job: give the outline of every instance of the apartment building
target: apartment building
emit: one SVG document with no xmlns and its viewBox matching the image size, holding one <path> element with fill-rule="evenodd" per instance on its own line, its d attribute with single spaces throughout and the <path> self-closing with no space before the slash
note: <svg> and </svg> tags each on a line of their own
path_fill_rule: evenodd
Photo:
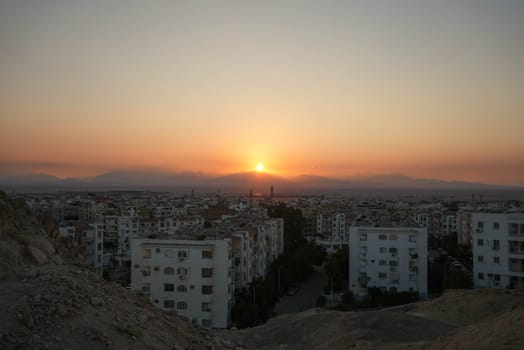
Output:
<svg viewBox="0 0 524 350">
<path fill-rule="evenodd" d="M 465 208 L 461 208 L 457 213 L 457 236 L 458 244 L 467 246 L 471 246 L 472 235 L 472 214 L 471 209 Z"/>
<path fill-rule="evenodd" d="M 173 310 L 204 327 L 225 328 L 230 325 L 230 314 L 235 290 L 247 287 L 256 277 L 266 277 L 271 264 L 284 250 L 283 219 L 274 219 L 247 217 L 241 219 L 233 218 L 225 224 L 216 226 L 207 230 L 189 231 L 182 238 L 181 233 L 176 235 L 165 235 L 160 239 L 132 239 L 132 264 L 131 281 L 132 289 L 146 293 L 153 304 L 164 309 Z"/>
<path fill-rule="evenodd" d="M 499 213 L 478 212 L 472 214 L 472 225 L 473 277 L 475 287 L 502 288 L 510 287 L 515 288 L 524 288 L 524 213 L 499 212 Z"/>
<path fill-rule="evenodd" d="M 366 296 L 368 287 L 376 287 L 391 291 L 413 291 L 419 293 L 420 298 L 425 299 L 427 295 L 427 228 L 419 227 L 413 220 L 381 217 L 375 219 L 360 215 L 350 227 L 349 248 L 349 288 L 358 299 Z"/>
<path fill-rule="evenodd" d="M 195 323 L 207 328 L 227 328 L 230 324 L 230 311 L 233 304 L 234 291 L 232 239 L 208 240 L 152 239 L 137 239 L 132 241 L 132 259 L 131 290 L 140 291 L 148 295 L 153 304 L 166 310 L 175 310 L 180 315 Z"/>
</svg>

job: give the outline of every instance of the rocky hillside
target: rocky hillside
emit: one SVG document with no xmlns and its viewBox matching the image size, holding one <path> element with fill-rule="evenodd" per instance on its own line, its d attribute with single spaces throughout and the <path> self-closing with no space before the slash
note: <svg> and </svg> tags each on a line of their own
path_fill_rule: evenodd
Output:
<svg viewBox="0 0 524 350">
<path fill-rule="evenodd" d="M 249 349 L 284 349 L 288 350 L 317 349 L 432 349 L 436 350 L 451 349 L 524 349 L 524 291 L 490 290 L 453 290 L 434 300 L 385 310 L 353 312 L 343 312 L 314 309 L 297 314 L 282 315 L 272 319 L 262 326 L 229 333 L 230 338 Z"/>
<path fill-rule="evenodd" d="M 221 338 L 217 333 L 195 327 L 174 313 L 165 312 L 154 307 L 143 297 L 101 279 L 79 260 L 72 259 L 63 254 L 64 247 L 58 243 L 52 230 L 48 231 L 33 217 L 25 204 L 11 199 L 0 191 L 0 349 L 240 349 L 232 343 Z"/>
</svg>

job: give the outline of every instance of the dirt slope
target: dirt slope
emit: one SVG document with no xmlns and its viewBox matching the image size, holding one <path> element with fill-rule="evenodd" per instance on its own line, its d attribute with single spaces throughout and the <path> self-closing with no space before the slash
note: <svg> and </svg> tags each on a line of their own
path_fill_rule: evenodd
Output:
<svg viewBox="0 0 524 350">
<path fill-rule="evenodd" d="M 500 350 L 524 349 L 524 307 L 522 304 L 513 309 L 500 312 L 467 326 L 461 327 L 447 336 L 442 338 L 438 341 L 433 342 L 427 349 L 430 350 L 460 350 L 464 349 L 487 350 L 491 350 L 495 349 Z"/>
<path fill-rule="evenodd" d="M 351 312 L 325 311 L 317 309 L 313 309 L 301 313 L 281 315 L 261 326 L 236 332 L 231 335 L 235 341 L 250 349 L 343 349 L 354 347 L 361 349 L 388 349 L 400 347 L 404 344 L 412 344 L 430 341 L 452 330 L 453 326 L 436 321 L 426 319 L 400 312 L 384 311 Z"/>
<path fill-rule="evenodd" d="M 66 258 L 60 252 L 61 247 L 30 213 L 24 204 L 10 200 L 4 193 L 0 192 L 0 349 L 233 349 L 238 348 L 232 342 L 222 339 L 216 332 L 199 329 L 173 313 L 165 312 L 154 307 L 143 297 L 101 279 L 80 262 Z"/>
<path fill-rule="evenodd" d="M 442 296 L 431 301 L 422 302 L 416 304 L 415 308 L 410 311 L 411 314 L 456 325 L 467 325 L 494 314 L 500 312 L 513 309 L 524 302 L 524 290 L 486 289 L 480 289 L 476 290 L 450 290 L 445 292 Z"/>
<path fill-rule="evenodd" d="M 447 292 L 441 297 L 432 301 L 418 303 L 410 307 L 402 307 L 385 310 L 354 312 L 340 312 L 315 309 L 297 314 L 282 315 L 270 320 L 266 325 L 230 333 L 232 339 L 250 349 L 346 349 L 350 348 L 363 349 L 430 349 L 434 350 L 453 349 L 524 349 L 524 290 L 484 290 L 456 290 Z"/>
</svg>

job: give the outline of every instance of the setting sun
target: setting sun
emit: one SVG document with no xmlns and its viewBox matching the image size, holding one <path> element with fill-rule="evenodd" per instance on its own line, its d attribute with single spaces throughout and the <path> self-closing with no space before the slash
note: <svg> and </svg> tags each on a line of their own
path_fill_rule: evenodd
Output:
<svg viewBox="0 0 524 350">
<path fill-rule="evenodd" d="M 258 163 L 256 166 L 256 171 L 259 172 L 263 172 L 264 168 L 264 165 L 262 163 Z"/>
</svg>

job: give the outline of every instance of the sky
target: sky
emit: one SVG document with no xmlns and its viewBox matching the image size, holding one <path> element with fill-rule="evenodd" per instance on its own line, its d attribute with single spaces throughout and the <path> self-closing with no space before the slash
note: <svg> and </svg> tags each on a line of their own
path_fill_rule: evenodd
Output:
<svg viewBox="0 0 524 350">
<path fill-rule="evenodd" d="M 511 0 L 433 1 L 292 1 L 4 1 L 0 1 L 0 173 L 46 173 L 62 177 L 84 177 L 119 169 L 149 168 L 222 174 L 253 170 L 260 161 L 267 172 L 283 175 L 312 174 L 339 177 L 366 174 L 402 173 L 413 177 L 524 185 L 524 1 Z"/>
</svg>

